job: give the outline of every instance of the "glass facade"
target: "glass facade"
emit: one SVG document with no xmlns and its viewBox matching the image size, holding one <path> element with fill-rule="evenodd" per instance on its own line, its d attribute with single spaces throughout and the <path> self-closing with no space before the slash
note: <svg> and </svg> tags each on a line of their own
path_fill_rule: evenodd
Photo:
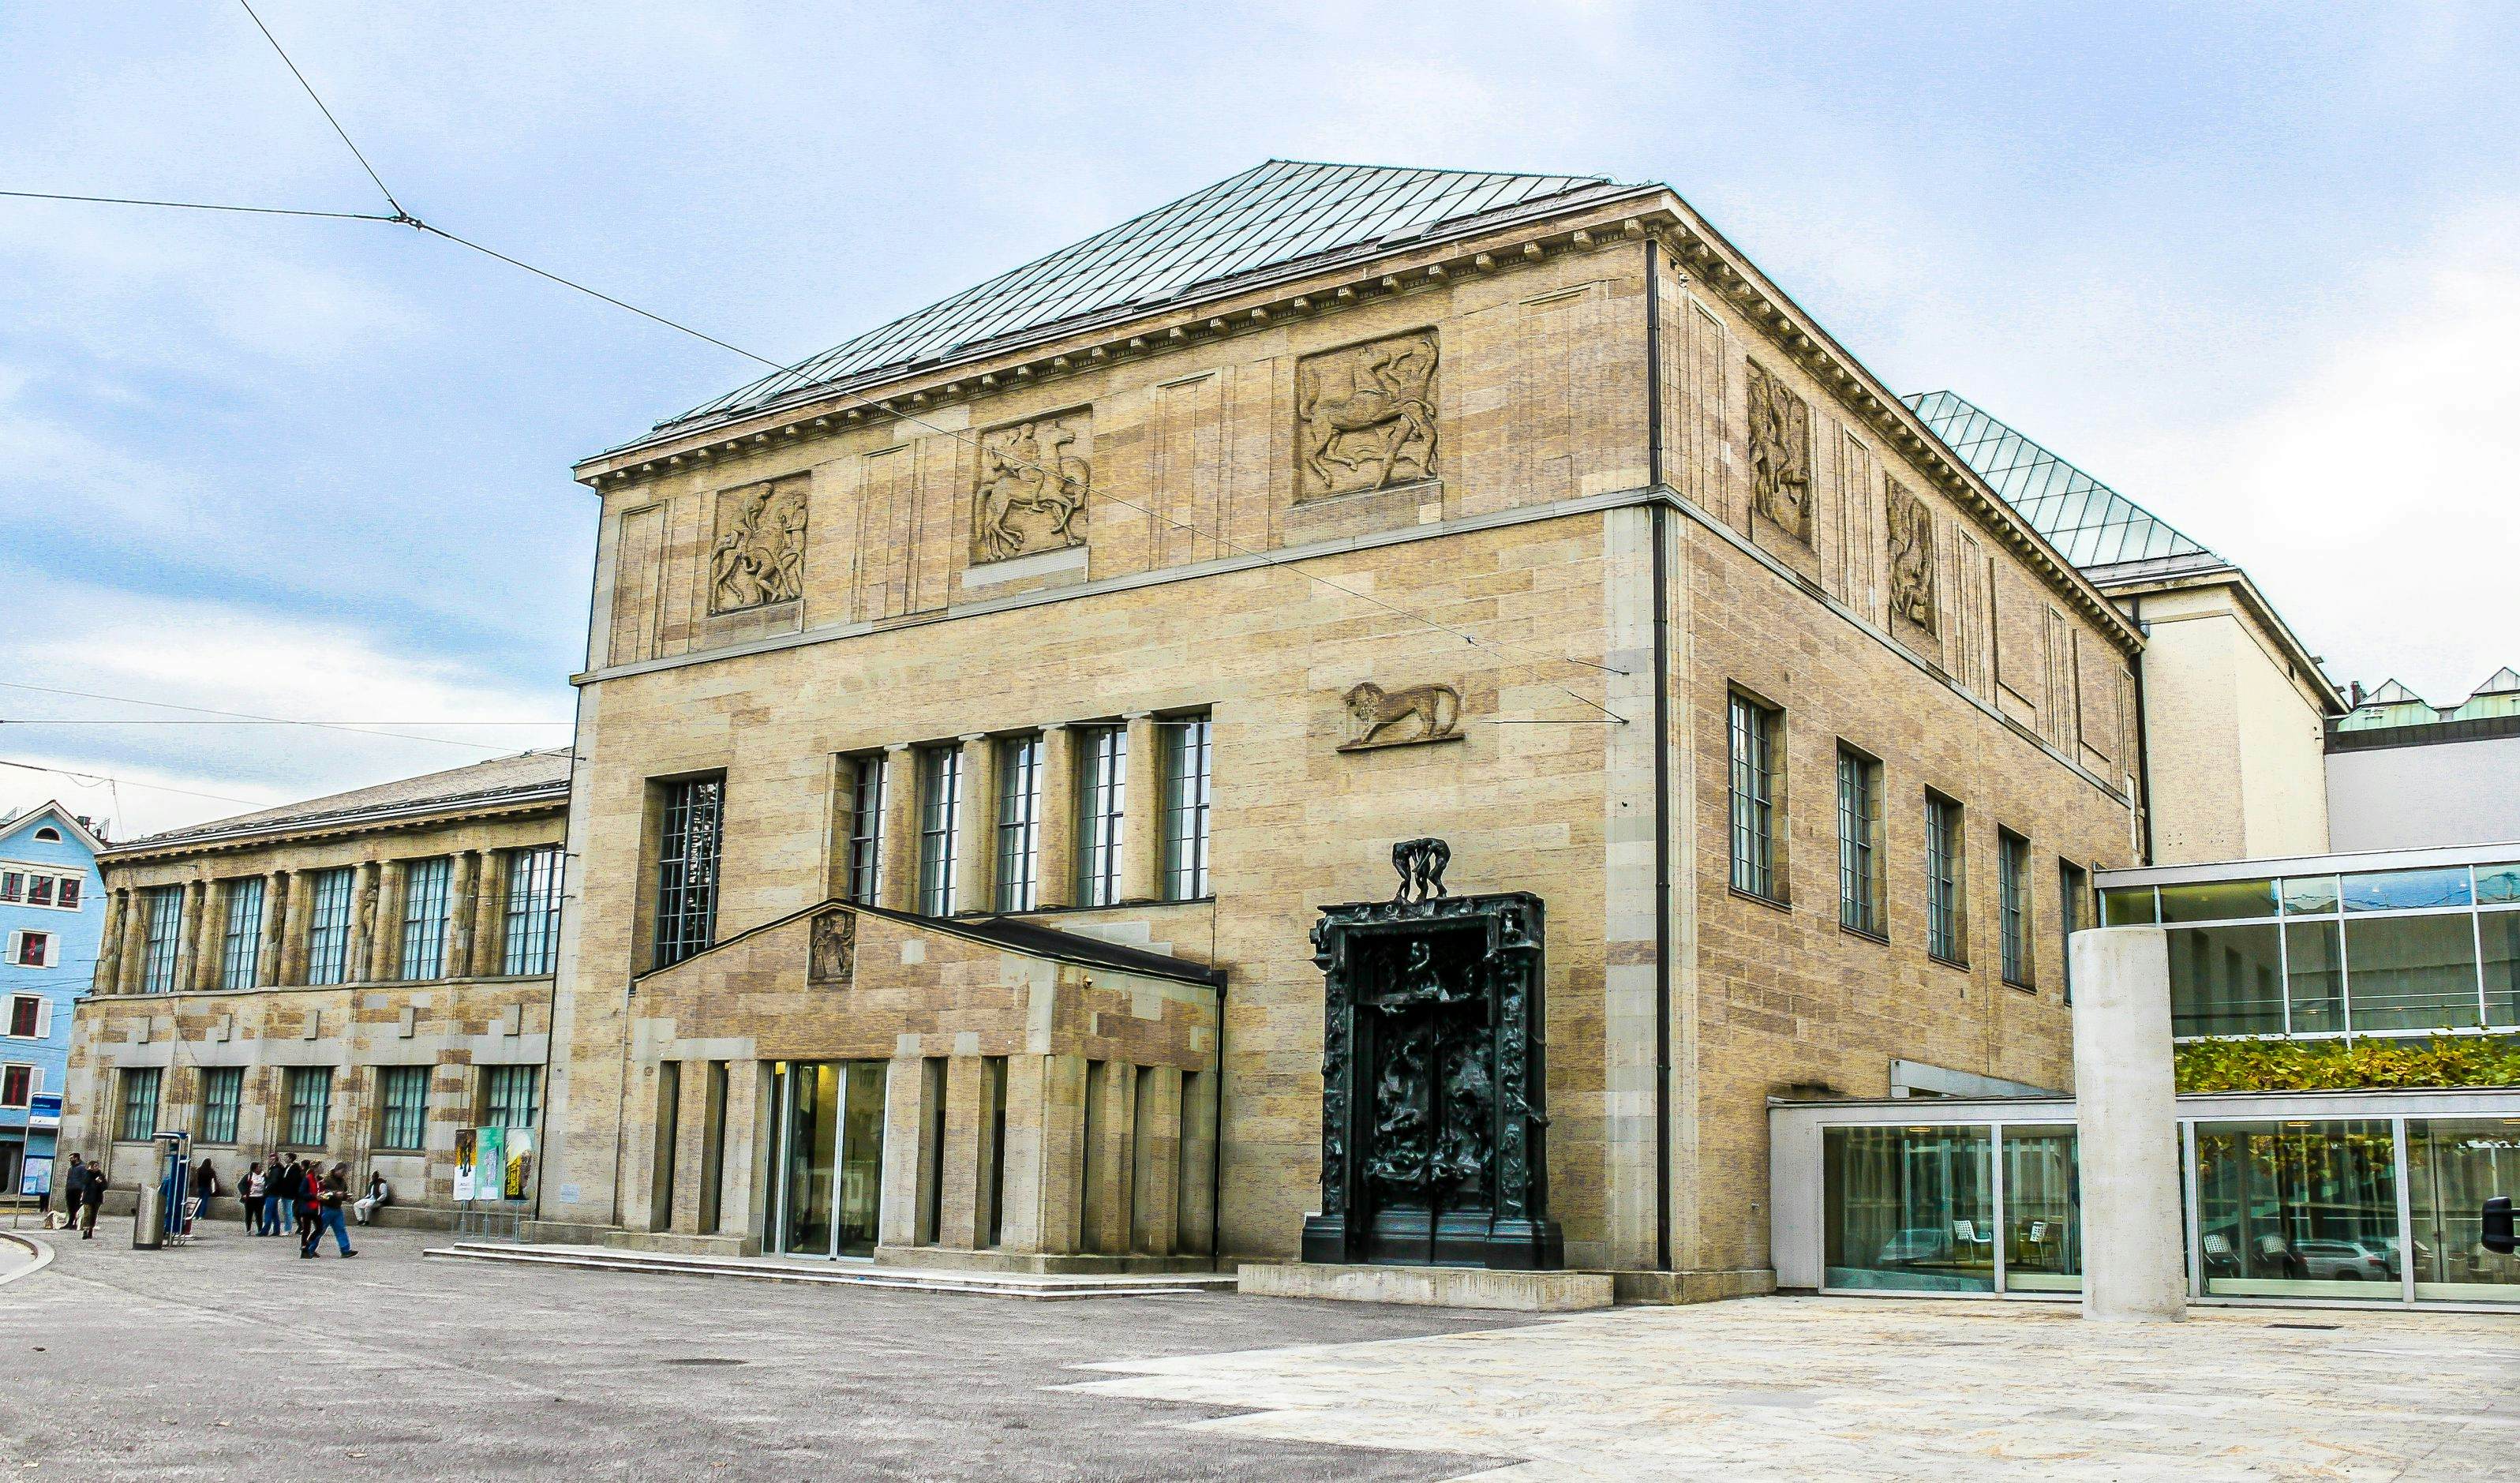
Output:
<svg viewBox="0 0 2520 1483">
<path fill-rule="evenodd" d="M 258 964 L 264 928 L 266 883 L 262 876 L 238 878 L 227 882 L 225 896 L 226 905 L 221 949 L 221 986 L 231 991 L 257 987 Z"/>
<path fill-rule="evenodd" d="M 443 976 L 449 913 L 452 859 L 443 856 L 410 862 L 404 869 L 400 977 L 407 981 L 435 979 Z"/>
<path fill-rule="evenodd" d="M 2487 865 L 2106 889 L 2102 894 L 2105 925 L 2162 923 L 2170 939 L 2174 1029 L 2181 1036 L 2409 1035 L 2520 1028 L 2520 865 Z"/>
<path fill-rule="evenodd" d="M 1208 869 L 1211 782 L 1211 725 L 1205 717 L 1163 723 L 1165 762 L 1162 831 L 1164 845 L 1163 889 L 1164 899 L 1176 901 L 1195 900 L 1209 895 Z"/>
<path fill-rule="evenodd" d="M 562 895 L 563 852 L 558 845 L 513 851 L 509 858 L 501 972 L 511 976 L 540 975 L 555 972 Z"/>
<path fill-rule="evenodd" d="M 1993 1140 L 1991 1127 L 1830 1127 L 1824 1133 L 1825 1285 L 1834 1288 L 1958 1292 L 1996 1291 Z"/>
<path fill-rule="evenodd" d="M 1037 735 L 1003 739 L 996 747 L 997 788 L 996 910 L 1007 912 L 1033 911 L 1039 903 L 1042 784 L 1041 763 L 1043 742 Z"/>
<path fill-rule="evenodd" d="M 2407 1159 L 2415 1297 L 2420 1300 L 2520 1303 L 2520 1255 L 2489 1251 L 2480 1241 L 2483 1200 L 2498 1194 L 2520 1196 L 2520 1115 L 2503 1119 L 2408 1120 Z"/>
<path fill-rule="evenodd" d="M 1776 898 L 1774 819 L 1776 713 L 1737 694 L 1730 699 L 1729 740 L 1731 789 L 1731 884 L 1736 890 L 1763 897 Z"/>
<path fill-rule="evenodd" d="M 2194 1255 L 2204 1296 L 2395 1297 L 2400 1275 L 2394 1140 L 2388 1120 L 2199 1123 L 2194 1132 L 2197 1204 Z"/>
<path fill-rule="evenodd" d="M 878 1236 L 887 1063 L 878 1060 L 773 1062 L 774 1135 L 779 1146 L 771 1161 L 770 1210 L 765 1221 L 766 1247 L 787 1255 L 871 1258 Z"/>
</svg>

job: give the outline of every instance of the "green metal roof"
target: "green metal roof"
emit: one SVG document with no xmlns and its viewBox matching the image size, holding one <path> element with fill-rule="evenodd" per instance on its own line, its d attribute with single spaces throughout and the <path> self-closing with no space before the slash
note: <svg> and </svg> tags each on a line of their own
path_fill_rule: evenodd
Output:
<svg viewBox="0 0 2520 1483">
<path fill-rule="evenodd" d="M 1295 263 L 1376 250 L 1482 217 L 1506 214 L 1528 203 L 1585 193 L 1616 194 L 1606 177 L 1346 165 L 1272 159 L 878 328 L 657 425 L 660 429 L 739 415 L 794 397 L 896 370 L 973 354 L 995 343 L 1104 313 L 1144 310 L 1192 290 Z"/>
<path fill-rule="evenodd" d="M 2075 565 L 2096 578 L 2152 575 L 2229 563 L 2123 495 L 1949 390 L 1910 395 L 1904 399 L 1927 426 Z"/>
<path fill-rule="evenodd" d="M 2360 705 L 2333 725 L 2340 732 L 2382 730 L 2411 726 L 2438 725 L 2520 716 L 2520 672 L 2506 665 L 2491 676 L 2457 706 L 2435 707 L 2393 678 L 2363 697 Z"/>
</svg>

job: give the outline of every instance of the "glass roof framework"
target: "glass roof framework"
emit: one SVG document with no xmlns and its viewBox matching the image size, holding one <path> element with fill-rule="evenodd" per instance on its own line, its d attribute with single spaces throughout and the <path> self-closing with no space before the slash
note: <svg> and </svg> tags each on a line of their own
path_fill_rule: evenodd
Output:
<svg viewBox="0 0 2520 1483">
<path fill-rule="evenodd" d="M 2152 563 L 2160 571 L 2228 565 L 2218 555 L 2164 522 L 2138 504 L 1947 389 L 1904 398 L 1917 416 L 2073 564 L 2095 576 L 2135 562 Z"/>
<path fill-rule="evenodd" d="M 1441 225 L 1556 196 L 1611 185 L 1607 178 L 1329 164 L 1273 159 L 860 336 L 656 426 L 660 429 L 746 413 L 809 389 L 894 368 L 941 360 L 987 343 L 1102 312 L 1160 303 L 1196 287 L 1347 248 L 1408 241 Z"/>
</svg>

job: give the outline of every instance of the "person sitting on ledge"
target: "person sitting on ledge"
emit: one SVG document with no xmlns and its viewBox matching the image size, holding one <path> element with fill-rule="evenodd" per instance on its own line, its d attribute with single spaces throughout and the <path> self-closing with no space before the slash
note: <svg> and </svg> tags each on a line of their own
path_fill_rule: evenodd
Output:
<svg viewBox="0 0 2520 1483">
<path fill-rule="evenodd" d="M 354 1203 L 352 1208 L 358 1224 L 364 1226 L 372 1223 L 374 1212 L 391 1201 L 391 1188 L 381 1172 L 373 1171 L 365 1194 Z"/>
</svg>

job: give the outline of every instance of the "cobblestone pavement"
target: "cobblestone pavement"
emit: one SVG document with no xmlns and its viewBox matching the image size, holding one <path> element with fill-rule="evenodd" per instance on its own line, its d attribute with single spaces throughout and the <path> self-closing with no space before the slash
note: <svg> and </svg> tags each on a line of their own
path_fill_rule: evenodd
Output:
<svg viewBox="0 0 2520 1483">
<path fill-rule="evenodd" d="M 418 1233 L 367 1233 L 358 1259 L 300 1261 L 288 1238 L 252 1239 L 224 1225 L 189 1248 L 133 1252 L 127 1220 L 104 1221 L 92 1242 L 49 1233 L 55 1264 L 0 1289 L 0 1478 L 609 1478 L 1436 1479 L 1493 1465 L 1479 1457 L 1180 1430 L 1226 1409 L 1103 1397 L 1069 1389 L 1088 1362 L 1384 1339 L 1511 1324 L 1498 1316 L 1208 1296 L 1046 1302 L 424 1261 Z"/>
<path fill-rule="evenodd" d="M 1091 1393 L 1238 1408 L 1238 1414 L 1192 1424 L 1198 1434 L 1341 1441 L 1521 1459 L 1481 1481 L 1577 1478 L 1869 1479 L 2508 1479 L 2520 1463 L 2520 1316 L 2202 1308 L 2177 1326 L 2084 1324 L 2071 1306 L 1781 1297 L 1678 1309 L 1624 1309 L 1523 1327 L 1291 1350 L 1119 1361 L 1099 1367 L 1127 1376 L 1082 1384 Z"/>
</svg>

